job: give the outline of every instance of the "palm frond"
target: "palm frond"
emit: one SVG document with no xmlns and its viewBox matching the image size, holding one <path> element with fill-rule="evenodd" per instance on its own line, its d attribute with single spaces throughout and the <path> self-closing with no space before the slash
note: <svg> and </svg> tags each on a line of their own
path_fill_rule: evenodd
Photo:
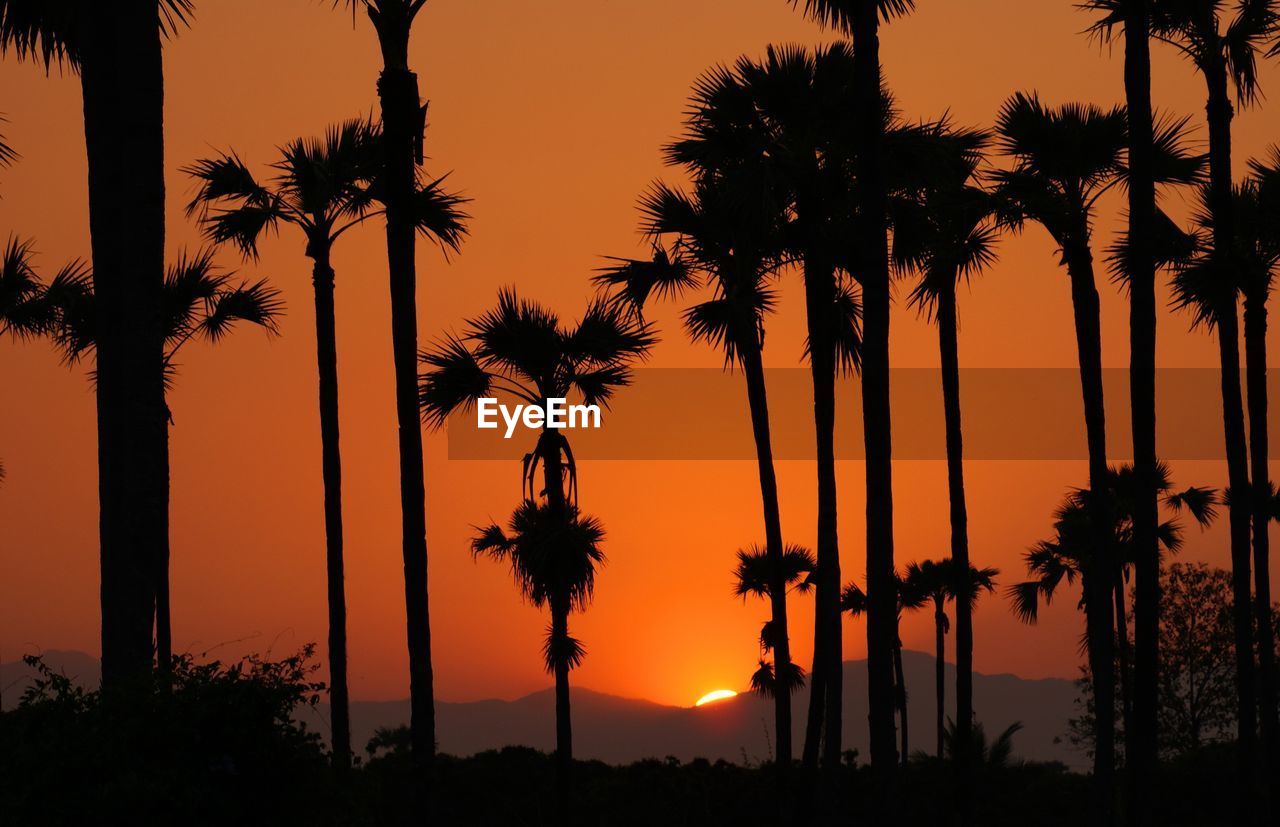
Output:
<svg viewBox="0 0 1280 827">
<path fill-rule="evenodd" d="M 480 398 L 491 396 L 492 378 L 479 363 L 475 354 L 462 340 L 450 335 L 441 340 L 435 347 L 419 354 L 419 362 L 425 367 L 419 376 L 419 406 L 424 422 L 434 430 L 442 427 L 449 415 L 458 410 L 470 411 Z"/>
</svg>

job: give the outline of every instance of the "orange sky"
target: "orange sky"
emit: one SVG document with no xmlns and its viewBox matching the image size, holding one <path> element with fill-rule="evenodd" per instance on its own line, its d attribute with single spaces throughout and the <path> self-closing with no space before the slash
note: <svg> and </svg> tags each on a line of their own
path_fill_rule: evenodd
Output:
<svg viewBox="0 0 1280 827">
<path fill-rule="evenodd" d="M 447 265 L 430 246 L 420 246 L 420 330 L 424 341 L 490 305 L 499 286 L 511 284 L 573 317 L 591 292 L 587 279 L 602 254 L 639 254 L 634 197 L 662 170 L 659 148 L 678 131 L 690 83 L 707 66 L 784 41 L 811 43 L 826 37 L 781 0 L 560 0 L 553 2 L 431 0 L 418 27 L 411 58 L 431 103 L 428 151 L 432 171 L 455 170 L 453 181 L 474 198 L 472 232 L 461 256 Z M 243 330 L 216 349 L 191 347 L 172 395 L 174 637 L 178 649 L 282 652 L 325 637 L 323 542 L 309 260 L 288 231 L 241 272 L 272 277 L 290 305 L 281 339 Z M 687 705 L 712 687 L 742 687 L 753 668 L 764 603 L 742 604 L 729 594 L 733 551 L 762 537 L 754 466 L 747 462 L 589 462 L 581 470 L 582 504 L 608 526 L 608 559 L 592 609 L 572 623 L 590 653 L 574 681 L 600 690 Z M 272 159 L 272 146 L 373 108 L 378 56 L 370 28 L 316 0 L 205 0 L 192 28 L 166 47 L 169 253 L 199 238 L 181 211 L 191 189 L 176 168 L 214 150 L 234 147 L 256 170 Z M 43 648 L 98 650 L 95 443 L 92 393 L 82 370 L 64 369 L 47 345 L 0 343 L 0 452 L 9 474 L 0 498 L 0 659 Z M 345 236 L 335 251 L 352 684 L 357 699 L 407 696 L 385 250 L 378 225 Z M 1048 100 L 1121 101 L 1120 60 L 1078 34 L 1089 21 L 1068 2 L 922 0 L 917 14 L 885 30 L 883 55 L 899 104 L 911 118 L 950 112 L 961 123 L 987 124 L 1009 92 L 1035 88 Z M 504 567 L 470 559 L 470 525 L 506 516 L 519 497 L 518 468 L 511 463 L 448 461 L 443 434 L 426 442 L 432 622 L 438 698 L 514 697 L 550 683 L 540 667 L 544 618 L 520 602 Z M 0 232 L 36 238 L 46 276 L 67 258 L 89 255 L 79 82 L 6 59 L 0 63 L 0 103 L 7 139 L 24 157 L 0 176 Z M 1002 245 L 1003 260 L 962 299 L 961 355 L 965 366 L 1066 367 L 1075 363 L 1069 297 L 1048 237 L 1035 230 Z M 974 462 L 967 469 L 974 559 L 1021 579 L 1020 552 L 1047 532 L 1048 516 L 1066 486 L 1084 482 L 1084 462 Z M 976 618 L 976 669 L 1074 677 L 1080 622 L 1067 596 L 1032 629 L 1016 624 L 1002 602 L 987 601 Z M 948 547 L 943 463 L 901 462 L 894 465 L 898 560 L 941 556 Z M 1202 87 L 1187 63 L 1163 46 L 1156 49 L 1156 106 L 1202 119 Z M 844 575 L 861 577 L 863 561 L 862 465 L 842 461 L 840 526 Z M 789 461 L 779 466 L 787 538 L 814 542 L 813 465 Z M 767 364 L 794 367 L 801 351 L 804 314 L 792 279 L 768 331 Z M 1159 333 L 1162 365 L 1209 367 L 1217 360 L 1213 342 L 1166 316 Z M 934 331 L 901 307 L 894 316 L 894 365 L 936 366 Z M 719 366 L 719 356 L 684 341 L 672 307 L 656 315 L 666 334 L 651 363 L 663 367 Z M 1279 138 L 1275 113 L 1255 109 L 1236 121 L 1236 168 Z M 1126 306 L 1113 287 L 1103 285 L 1104 361 L 1117 368 L 1127 363 Z M 1185 556 L 1226 565 L 1224 530 L 1191 531 Z M 808 662 L 811 613 L 808 598 L 793 600 L 795 657 Z M 1224 475 L 1216 463 L 1178 463 L 1179 483 L 1220 485 Z M 905 645 L 929 650 L 932 622 L 922 615 L 905 621 Z M 1120 202 L 1104 202 L 1097 247 L 1120 222 Z M 864 655 L 863 626 L 848 624 L 844 654 Z M 1280 90 L 1275 61 L 1263 69 L 1263 89 Z"/>
</svg>

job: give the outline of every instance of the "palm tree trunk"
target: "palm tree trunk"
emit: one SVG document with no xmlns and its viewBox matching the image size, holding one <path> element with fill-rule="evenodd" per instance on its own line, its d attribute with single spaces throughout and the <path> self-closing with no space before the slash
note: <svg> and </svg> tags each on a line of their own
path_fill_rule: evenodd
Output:
<svg viewBox="0 0 1280 827">
<path fill-rule="evenodd" d="M 170 479 L 169 456 L 169 435 L 170 415 L 166 404 L 163 428 L 164 432 L 164 477 L 165 499 L 163 540 L 156 580 L 155 609 L 155 632 L 157 673 L 162 678 L 162 685 L 167 685 L 172 674 L 173 658 L 170 586 L 171 541 L 169 527 L 169 499 Z"/>
<path fill-rule="evenodd" d="M 316 317 L 317 358 L 324 495 L 328 613 L 329 673 L 333 764 L 340 771 L 351 768 L 349 701 L 347 678 L 347 642 L 341 484 L 341 469 L 334 289 L 335 281 L 327 250 L 316 252 L 313 268 L 313 281 Z"/>
<path fill-rule="evenodd" d="M 102 633 L 102 683 L 108 689 L 146 679 L 151 670 L 157 570 L 164 551 L 167 526 L 167 465 L 160 296 L 164 270 L 164 221 L 163 68 L 157 4 L 152 0 L 129 0 L 118 3 L 87 4 L 80 66 L 88 169 L 89 209 L 95 294 L 99 308 L 96 361 Z"/>
<path fill-rule="evenodd" d="M 1092 803 L 1094 824 L 1111 825 L 1114 819 L 1114 750 L 1115 720 L 1114 649 L 1112 552 L 1105 428 L 1105 415 L 1101 360 L 1100 307 L 1086 225 L 1081 221 L 1068 260 L 1088 450 L 1090 518 L 1097 534 L 1094 557 L 1082 571 L 1086 596 L 1086 624 L 1090 666 L 1094 688 L 1095 718 Z"/>
<path fill-rule="evenodd" d="M 878 33 L 879 3 L 859 2 L 852 23 L 855 58 L 855 97 L 857 198 L 860 216 L 856 248 L 861 256 L 863 299 L 862 387 L 866 471 L 868 691 L 871 762 L 886 804 L 896 765 L 893 725 L 892 661 L 897 637 L 897 604 L 892 521 L 892 481 L 889 382 L 889 279 L 885 190 L 882 159 L 881 76 Z M 876 814 L 886 811 L 880 806 L 872 808 Z"/>
<path fill-rule="evenodd" d="M 823 260 L 811 256 L 805 263 L 805 289 L 810 345 L 810 363 L 813 386 L 817 460 L 818 515 L 817 538 L 817 589 L 815 597 L 814 654 L 803 764 L 807 772 L 816 771 L 820 754 L 826 766 L 838 766 L 840 742 L 839 730 L 841 714 L 839 694 L 842 690 L 840 609 L 839 604 L 840 574 L 838 553 L 837 502 L 834 450 L 835 400 L 835 360 L 832 318 L 835 297 L 833 268 Z"/>
<path fill-rule="evenodd" d="M 572 771 L 572 735 L 569 678 L 570 664 L 566 657 L 562 656 L 566 649 L 558 645 L 568 640 L 568 618 L 571 605 L 567 596 L 555 595 L 550 602 L 552 621 L 550 641 L 553 647 L 551 659 L 555 680 L 556 740 L 556 798 L 559 812 L 566 817 L 571 807 Z M 545 438 L 541 441 L 544 476 L 544 489 L 549 507 L 557 513 L 566 514 L 568 506 L 564 486 L 564 479 L 559 440 Z M 544 430 L 544 436 L 555 433 Z"/>
<path fill-rule="evenodd" d="M 1275 641 L 1271 618 L 1271 595 L 1269 565 L 1269 530 L 1271 495 L 1268 462 L 1269 443 L 1266 339 L 1267 331 L 1266 291 L 1260 291 L 1244 300 L 1244 333 L 1246 357 L 1246 373 L 1253 496 L 1252 527 L 1256 624 L 1257 632 L 1259 706 L 1263 753 L 1267 767 L 1274 773 L 1280 753 L 1280 747 L 1277 743 L 1277 699 L 1275 677 Z"/>
<path fill-rule="evenodd" d="M 385 19 L 376 23 L 385 65 L 377 82 L 383 123 L 383 189 L 386 207 L 386 231 L 390 280 L 392 338 L 396 391 L 402 523 L 402 550 L 405 580 L 406 620 L 410 675 L 411 717 L 411 749 L 416 761 L 424 768 L 432 762 L 435 752 L 435 725 L 429 613 L 423 451 L 417 397 L 417 331 L 414 198 L 424 119 L 416 74 L 408 69 L 407 55 L 410 20 L 401 24 Z"/>
<path fill-rule="evenodd" d="M 899 757 L 901 762 L 905 767 L 909 753 L 909 728 L 907 699 L 907 693 L 902 655 L 902 645 L 900 639 L 896 639 L 893 650 L 893 664 L 896 688 L 895 689 L 896 702 L 900 723 L 900 730 L 901 744 Z"/>
<path fill-rule="evenodd" d="M 953 278 L 946 289 L 940 294 L 937 308 L 946 442 L 951 534 L 951 555 L 958 572 L 967 573 L 971 567 L 969 555 L 967 527 L 967 506 L 965 497 L 959 366 L 958 361 L 958 331 L 955 287 Z M 972 741 L 971 731 L 973 717 L 972 672 L 973 652 L 972 605 L 969 599 L 956 599 L 956 683 L 955 754 L 961 778 L 958 788 L 961 796 L 960 808 L 962 816 L 968 812 L 966 800 L 969 757 L 967 747 Z"/>
<path fill-rule="evenodd" d="M 1142 827 L 1152 824 L 1153 778 L 1157 760 L 1157 732 L 1160 593 L 1160 563 L 1157 536 L 1159 517 L 1156 484 L 1157 465 L 1155 392 L 1156 334 L 1155 263 L 1152 247 L 1156 209 L 1153 161 L 1153 116 L 1151 96 L 1150 29 L 1150 0 L 1129 0 L 1125 5 L 1125 79 L 1129 132 L 1129 241 L 1131 249 L 1130 302 L 1130 367 L 1131 427 L 1137 488 L 1133 510 L 1134 602 L 1134 678 L 1131 719 L 1126 722 L 1126 762 L 1128 767 L 1130 823 Z"/>
<path fill-rule="evenodd" d="M 1239 493 L 1249 491 L 1248 458 L 1240 380 L 1239 329 L 1235 285 L 1228 287 L 1215 316 L 1220 354 L 1224 428 L 1229 487 L 1233 493 L 1229 505 L 1233 593 L 1233 614 L 1236 654 L 1238 775 L 1244 788 L 1240 800 L 1247 810 L 1252 805 L 1257 743 L 1255 678 L 1250 571 L 1250 498 Z M 1205 73 L 1208 89 L 1207 113 L 1210 149 L 1210 208 L 1213 226 L 1213 254 L 1223 278 L 1229 278 L 1231 249 L 1235 246 L 1232 209 L 1231 132 L 1232 111 L 1225 64 L 1220 58 Z"/>
<path fill-rule="evenodd" d="M 791 686 L 782 680 L 790 674 L 791 659 L 789 645 L 785 573 L 783 569 L 783 539 L 776 477 L 773 459 L 765 377 L 757 338 L 753 335 L 739 344 L 746 382 L 760 482 L 766 538 L 766 550 L 771 563 L 772 578 L 770 585 L 771 619 L 775 682 L 775 719 L 776 761 L 781 783 L 786 781 L 792 760 Z"/>
<path fill-rule="evenodd" d="M 1116 628 L 1117 656 L 1122 714 L 1124 730 L 1125 761 L 1127 771 L 1132 775 L 1132 768 L 1128 763 L 1134 751 L 1134 705 L 1129 636 L 1124 587 L 1123 571 L 1117 567 L 1114 584 L 1114 617 Z"/>
<path fill-rule="evenodd" d="M 941 600 L 937 600 L 935 618 L 935 642 L 936 646 L 935 669 L 936 709 L 936 744 L 937 756 L 941 760 L 944 756 L 945 708 L 945 628 L 946 618 Z"/>
</svg>

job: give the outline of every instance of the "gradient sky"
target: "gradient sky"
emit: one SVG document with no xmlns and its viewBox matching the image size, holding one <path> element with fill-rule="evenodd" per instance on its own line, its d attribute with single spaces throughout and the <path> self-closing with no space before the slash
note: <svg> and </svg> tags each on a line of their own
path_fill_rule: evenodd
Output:
<svg viewBox="0 0 1280 827">
<path fill-rule="evenodd" d="M 778 43 L 830 39 L 781 0 L 561 0 L 551 2 L 432 0 L 420 20 L 410 54 L 430 107 L 428 163 L 474 199 L 472 233 L 461 255 L 447 264 L 431 245 L 420 245 L 420 333 L 425 342 L 491 305 L 498 287 L 512 284 L 573 318 L 592 292 L 587 279 L 602 255 L 642 255 L 634 199 L 662 169 L 659 147 L 678 132 L 691 82 L 710 65 Z M 247 276 L 270 276 L 289 301 L 281 338 L 242 330 L 218 347 L 186 350 L 173 394 L 173 622 L 176 648 L 225 656 L 256 650 L 282 653 L 325 637 L 324 553 L 310 265 L 299 237 L 287 231 L 263 245 L 261 262 L 243 265 L 229 249 L 221 259 Z M 603 691 L 686 705 L 713 687 L 743 687 L 754 666 L 763 601 L 744 604 L 729 593 L 734 550 L 763 536 L 754 465 L 748 462 L 600 462 L 581 468 L 582 505 L 608 526 L 608 558 L 591 611 L 571 621 L 589 653 L 574 682 Z M 258 171 L 273 158 L 273 146 L 374 108 L 377 48 L 369 25 L 318 0 L 205 0 L 192 27 L 165 47 L 169 256 L 199 237 L 181 211 L 192 189 L 177 167 L 232 147 Z M 0 449 L 9 477 L 0 493 L 0 660 L 51 647 L 99 651 L 94 402 L 83 369 L 63 368 L 47 344 L 0 342 Z M 382 228 L 374 224 L 344 236 L 335 252 L 352 693 L 357 699 L 407 696 L 388 301 Z M 915 15 L 884 30 L 883 60 L 904 114 L 986 125 L 1011 91 L 1036 88 L 1047 101 L 1122 101 L 1121 60 L 1081 34 L 1090 20 L 1067 2 L 922 0 Z M 432 435 L 426 453 L 432 627 L 438 698 L 514 697 L 550 684 L 540 665 L 544 616 L 520 603 L 505 567 L 470 559 L 470 526 L 506 517 L 519 498 L 518 467 L 512 463 L 448 461 L 444 435 Z M 78 81 L 9 59 L 0 62 L 2 130 L 23 158 L 0 176 L 0 232 L 35 238 L 43 274 L 89 252 L 83 135 Z M 1070 367 L 1075 362 L 1068 285 L 1047 235 L 1035 229 L 1003 243 L 1001 263 L 961 297 L 961 357 L 965 366 Z M 1047 533 L 1050 513 L 1066 487 L 1085 482 L 1085 462 L 974 462 L 967 467 L 973 559 L 1003 569 L 1003 584 L 1022 578 L 1021 551 Z M 1003 601 L 987 600 L 976 616 L 976 669 L 1032 676 L 1075 676 L 1081 620 L 1066 595 L 1032 629 L 1015 622 Z M 895 463 L 896 537 L 899 563 L 946 554 L 948 533 L 943 462 Z M 1167 47 L 1155 48 L 1154 96 L 1158 108 L 1203 120 L 1203 87 L 1189 64 Z M 863 466 L 843 461 L 839 464 L 841 549 L 845 579 L 863 577 Z M 779 464 L 785 535 L 793 542 L 814 544 L 813 465 L 796 461 Z M 790 278 L 768 333 L 766 364 L 797 366 L 804 336 L 797 278 Z M 1162 316 L 1159 339 L 1162 366 L 1212 367 L 1217 346 L 1182 317 Z M 937 366 L 935 331 L 900 305 L 893 318 L 894 366 Z M 719 367 L 719 356 L 684 340 L 673 308 L 655 316 L 665 334 L 652 365 Z M 1266 104 L 1236 120 L 1236 171 L 1280 136 Z M 1103 284 L 1104 362 L 1127 364 L 1126 304 L 1113 286 Z M 1191 529 L 1185 557 L 1226 565 L 1226 531 Z M 793 599 L 794 657 L 810 659 L 811 603 Z M 1222 485 L 1219 463 L 1177 463 L 1179 484 Z M 929 650 L 932 620 L 923 614 L 904 620 L 904 644 Z M 1113 197 L 1102 204 L 1097 248 L 1121 222 L 1122 203 Z M 864 627 L 846 623 L 845 656 L 864 656 Z M 1262 72 L 1263 91 L 1280 89 L 1274 60 Z"/>
</svg>

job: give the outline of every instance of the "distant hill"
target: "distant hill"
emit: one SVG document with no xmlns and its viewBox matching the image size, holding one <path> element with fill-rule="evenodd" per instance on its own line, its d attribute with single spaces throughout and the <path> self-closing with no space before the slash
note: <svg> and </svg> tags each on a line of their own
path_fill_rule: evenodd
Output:
<svg viewBox="0 0 1280 827">
<path fill-rule="evenodd" d="M 772 702 L 752 695 L 742 695 L 699 708 L 670 706 L 573 688 L 573 723 L 575 756 L 622 764 L 645 758 L 674 756 L 685 761 L 698 758 L 759 762 L 772 756 Z M 1078 770 L 1088 765 L 1084 754 L 1072 748 L 1065 738 L 1077 693 L 1073 682 L 1062 679 L 1027 680 L 1011 675 L 974 675 L 976 715 L 992 735 L 1018 720 L 1025 727 L 1015 738 L 1015 753 L 1030 760 L 1058 760 Z M 549 751 L 554 747 L 554 698 L 551 688 L 510 701 L 437 702 L 437 726 L 440 749 L 448 754 L 467 755 L 508 745 L 523 745 Z M 902 654 L 909 696 L 910 749 L 932 751 L 934 747 L 933 657 L 908 650 Z M 866 661 L 844 663 L 845 712 L 843 726 L 845 748 L 857 749 L 863 761 L 867 758 Z M 409 706 L 405 700 L 381 702 L 356 701 L 351 704 L 353 745 L 362 750 L 377 727 L 392 727 L 408 722 Z M 81 652 L 48 651 L 44 659 L 51 667 L 89 686 L 98 681 L 98 660 Z M 6 709 L 12 708 L 31 678 L 30 669 L 20 662 L 0 664 L 0 699 Z M 794 701 L 797 753 L 802 739 L 808 691 L 800 691 Z M 327 731 L 328 710 L 324 706 L 301 713 L 310 726 L 322 732 Z M 954 704 L 954 666 L 946 665 L 948 709 Z"/>
</svg>

